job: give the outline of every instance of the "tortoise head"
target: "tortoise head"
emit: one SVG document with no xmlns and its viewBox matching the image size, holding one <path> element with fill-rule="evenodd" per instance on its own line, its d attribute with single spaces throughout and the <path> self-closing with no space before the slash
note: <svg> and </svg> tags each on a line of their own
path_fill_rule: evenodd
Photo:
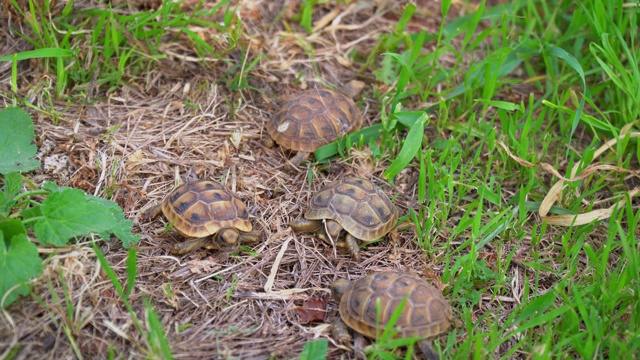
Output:
<svg viewBox="0 0 640 360">
<path fill-rule="evenodd" d="M 330 285 L 330 289 L 334 298 L 339 303 L 342 297 L 348 290 L 352 285 L 352 282 L 349 281 L 345 279 L 340 279 L 335 281 Z"/>
<path fill-rule="evenodd" d="M 214 247 L 220 250 L 229 251 L 237 249 L 239 242 L 240 234 L 238 230 L 234 228 L 222 228 L 218 233 L 214 240 L 212 242 Z"/>
</svg>

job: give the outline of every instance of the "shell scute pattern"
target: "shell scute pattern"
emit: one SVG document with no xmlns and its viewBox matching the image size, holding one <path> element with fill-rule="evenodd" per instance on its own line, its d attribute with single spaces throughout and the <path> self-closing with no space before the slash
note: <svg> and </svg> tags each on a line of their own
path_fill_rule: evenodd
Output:
<svg viewBox="0 0 640 360">
<path fill-rule="evenodd" d="M 162 210 L 168 220 L 174 223 L 174 227 L 177 232 L 186 237 L 203 237 L 211 235 L 223 228 L 230 227 L 247 232 L 253 229 L 245 206 L 242 201 L 226 189 L 223 185 L 213 181 L 196 181 L 184 184 L 176 188 L 162 203 Z"/>
<path fill-rule="evenodd" d="M 367 228 L 378 227 L 383 223 L 385 218 L 382 217 L 383 214 L 376 213 L 374 209 L 367 203 L 361 203 L 352 213 L 352 218 L 361 225 Z"/>
<path fill-rule="evenodd" d="M 344 180 L 333 183 L 322 189 L 312 197 L 309 208 L 306 212 L 305 217 L 312 220 L 331 219 L 339 223 L 344 229 L 355 237 L 364 241 L 371 241 L 389 232 L 396 222 L 398 217 L 398 211 L 383 191 L 367 180 L 359 178 L 348 178 Z"/>
<path fill-rule="evenodd" d="M 333 198 L 329 205 L 332 210 L 338 214 L 351 214 L 355 209 L 359 201 L 348 196 L 343 195 L 339 194 L 334 194 Z"/>
<path fill-rule="evenodd" d="M 368 337 L 375 338 L 382 331 L 401 302 L 407 296 L 407 300 L 400 316 L 394 326 L 399 330 L 398 337 L 414 337 L 427 338 L 444 332 L 449 328 L 452 317 L 451 307 L 437 290 L 421 279 L 405 274 L 390 272 L 374 274 L 356 281 L 352 286 L 342 297 L 340 304 L 340 314 L 346 324 Z M 378 302 L 380 309 L 378 318 Z"/>
<path fill-rule="evenodd" d="M 324 89 L 311 89 L 294 95 L 284 102 L 271 121 L 267 122 L 266 129 L 270 136 L 282 147 L 296 151 L 310 152 L 337 139 L 338 137 L 359 129 L 362 125 L 363 119 L 361 114 L 352 100 L 344 94 Z"/>
</svg>

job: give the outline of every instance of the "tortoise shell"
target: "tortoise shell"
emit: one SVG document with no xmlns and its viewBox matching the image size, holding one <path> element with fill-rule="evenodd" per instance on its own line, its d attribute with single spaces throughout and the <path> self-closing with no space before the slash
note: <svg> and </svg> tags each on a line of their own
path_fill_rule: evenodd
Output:
<svg viewBox="0 0 640 360">
<path fill-rule="evenodd" d="M 168 221 L 173 222 L 173 228 L 184 237 L 191 238 L 202 238 L 216 233 L 223 228 L 235 228 L 244 232 L 252 231 L 252 224 L 249 219 L 249 215 L 243 202 L 221 184 L 214 181 L 201 180 L 183 184 L 174 189 L 163 201 L 161 207 L 164 215 Z"/>
<path fill-rule="evenodd" d="M 395 323 L 395 327 L 398 331 L 396 338 L 402 338 L 415 337 L 424 339 L 438 335 L 447 331 L 451 325 L 452 317 L 452 309 L 439 291 L 425 281 L 417 277 L 398 272 L 378 272 L 362 278 L 352 283 L 341 297 L 339 307 L 340 317 L 349 327 L 370 338 L 376 338 L 385 328 L 394 312 L 402 300 L 407 297 L 401 315 Z M 380 308 L 378 321 L 377 302 Z"/>
<path fill-rule="evenodd" d="M 361 113 L 352 100 L 345 94 L 326 89 L 312 89 L 295 94 L 282 103 L 281 107 L 266 125 L 266 130 L 274 141 L 281 146 L 287 149 L 304 152 L 311 152 L 322 146 L 334 141 L 339 137 L 357 130 L 362 126 L 363 118 Z"/>
<path fill-rule="evenodd" d="M 399 212 L 385 193 L 370 181 L 362 178 L 352 177 L 333 183 L 320 190 L 311 199 L 308 210 L 304 214 L 306 219 L 313 220 L 332 219 L 341 225 L 343 229 L 355 237 L 365 242 L 375 240 L 388 233 L 395 225 L 399 216 Z"/>
</svg>

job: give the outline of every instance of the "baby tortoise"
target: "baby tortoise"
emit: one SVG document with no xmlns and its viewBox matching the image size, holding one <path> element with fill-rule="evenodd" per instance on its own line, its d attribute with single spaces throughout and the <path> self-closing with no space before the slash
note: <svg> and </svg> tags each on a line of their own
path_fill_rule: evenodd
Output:
<svg viewBox="0 0 640 360">
<path fill-rule="evenodd" d="M 363 178 L 351 177 L 332 183 L 322 189 L 313 196 L 303 218 L 290 223 L 291 228 L 297 231 L 319 232 L 318 236 L 326 241 L 327 232 L 331 239 L 337 240 L 344 229 L 347 233 L 344 241 L 337 241 L 335 246 L 346 247 L 356 260 L 360 260 L 358 241 L 369 243 L 385 235 L 395 226 L 399 216 L 399 212 L 385 193 L 371 182 Z M 323 228 L 326 221 L 326 234 Z"/>
<path fill-rule="evenodd" d="M 266 129 L 271 139 L 264 142 L 270 147 L 274 142 L 286 149 L 298 152 L 290 161 L 291 165 L 297 166 L 305 160 L 311 152 L 322 146 L 332 142 L 340 137 L 360 129 L 363 123 L 363 117 L 360 111 L 356 106 L 352 99 L 363 89 L 364 83 L 354 80 L 346 85 L 343 91 L 334 91 L 326 89 L 312 89 L 296 93 L 284 100 L 279 109 L 274 115 L 271 120 L 266 122 Z"/>
<path fill-rule="evenodd" d="M 370 338 L 375 339 L 382 333 L 399 304 L 405 297 L 407 298 L 400 316 L 395 323 L 396 334 L 394 338 L 421 338 L 418 344 L 427 359 L 434 360 L 440 359 L 438 355 L 431 347 L 429 339 L 446 332 L 450 327 L 452 320 L 452 309 L 440 292 L 428 283 L 420 278 L 399 272 L 377 272 L 353 282 L 343 279 L 337 280 L 331 284 L 331 290 L 334 297 L 339 304 L 339 312 L 341 320 L 337 318 L 334 328 L 334 336 L 342 343 L 350 342 L 351 338 L 345 325 Z M 377 309 L 379 302 L 379 315 Z"/>
<path fill-rule="evenodd" d="M 145 215 L 150 218 L 154 218 L 162 213 L 168 221 L 173 222 L 173 229 L 186 238 L 183 242 L 177 243 L 170 251 L 175 254 L 184 254 L 203 247 L 207 249 L 230 250 L 236 249 L 240 243 L 251 243 L 259 241 L 259 233 L 252 230 L 252 224 L 249 219 L 248 213 L 243 202 L 221 184 L 215 181 L 200 180 L 186 183 L 177 187 L 168 195 L 164 199 L 161 204 L 156 205 L 145 211 Z"/>
</svg>

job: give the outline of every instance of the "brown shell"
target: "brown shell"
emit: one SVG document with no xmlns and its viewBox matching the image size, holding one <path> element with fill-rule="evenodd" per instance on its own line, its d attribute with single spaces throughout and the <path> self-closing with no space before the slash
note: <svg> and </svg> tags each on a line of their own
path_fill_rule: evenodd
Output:
<svg viewBox="0 0 640 360">
<path fill-rule="evenodd" d="M 407 274 L 396 272 L 378 272 L 370 275 L 353 282 L 349 288 L 341 297 L 339 312 L 342 319 L 348 326 L 370 338 L 375 338 L 383 331 L 392 315 L 403 298 L 407 297 L 401 315 L 395 323 L 395 327 L 398 331 L 396 337 L 401 338 L 413 337 L 422 338 L 429 338 L 445 332 L 449 329 L 452 319 L 452 309 L 440 292 L 422 279 Z M 378 300 L 380 305 L 380 318 L 377 322 L 377 304 Z"/>
<path fill-rule="evenodd" d="M 372 241 L 388 233 L 396 224 L 399 214 L 397 209 L 385 193 L 371 182 L 363 178 L 351 177 L 341 181 L 335 182 L 322 189 L 311 198 L 309 208 L 305 213 L 305 218 L 312 220 L 331 219 L 336 221 L 350 234 L 363 241 Z"/>
<path fill-rule="evenodd" d="M 326 89 L 313 89 L 298 93 L 283 102 L 280 109 L 266 125 L 266 130 L 274 141 L 284 148 L 296 151 L 309 152 L 315 151 L 319 147 L 334 141 L 339 137 L 357 130 L 362 126 L 363 120 L 361 113 L 351 98 L 344 94 Z"/>
<path fill-rule="evenodd" d="M 186 183 L 174 189 L 162 202 L 162 211 L 168 221 L 173 222 L 173 228 L 184 237 L 191 238 L 205 237 L 217 233 L 220 229 L 230 227 L 245 232 L 251 231 L 252 227 L 245 204 L 221 184 L 214 181 L 195 181 Z"/>
</svg>

